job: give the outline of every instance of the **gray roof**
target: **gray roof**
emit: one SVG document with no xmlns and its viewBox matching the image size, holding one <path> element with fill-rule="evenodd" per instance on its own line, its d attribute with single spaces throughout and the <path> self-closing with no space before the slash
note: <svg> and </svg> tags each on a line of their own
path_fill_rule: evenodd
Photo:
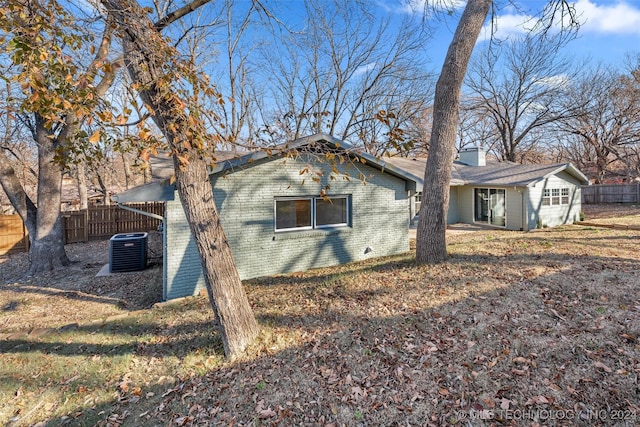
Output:
<svg viewBox="0 0 640 427">
<path fill-rule="evenodd" d="M 369 154 L 360 151 L 349 144 L 330 135 L 321 133 L 306 137 L 300 138 L 292 142 L 273 147 L 266 148 L 244 154 L 225 151 L 216 151 L 217 163 L 210 169 L 210 175 L 232 171 L 236 168 L 247 167 L 259 160 L 267 158 L 277 158 L 293 151 L 306 152 L 329 149 L 340 153 L 344 153 L 360 162 L 373 167 L 381 171 L 400 178 L 406 182 L 407 191 L 416 191 L 416 186 L 423 181 L 410 172 Z M 173 200 L 173 194 L 174 186 L 170 178 L 173 174 L 173 162 L 171 157 L 163 156 L 152 159 L 152 169 L 154 177 L 159 181 L 133 188 L 112 197 L 118 203 L 149 201 Z"/>
<path fill-rule="evenodd" d="M 511 186 L 520 187 L 531 186 L 551 176 L 559 173 L 563 171 L 567 173 L 584 185 L 589 183 L 588 178 L 570 163 L 554 164 L 516 164 L 509 162 L 487 162 L 486 166 L 477 167 L 471 166 L 458 162 L 454 162 L 454 167 L 458 174 L 463 177 L 466 184 L 471 185 L 476 185 Z"/>
<path fill-rule="evenodd" d="M 402 157 L 385 157 L 384 160 L 398 168 L 405 170 L 413 176 L 417 177 L 419 186 L 421 192 L 427 159 L 423 157 L 418 158 Z M 464 179 L 459 174 L 455 167 L 452 171 L 450 185 L 455 186 L 464 185 L 465 183 Z"/>
<path fill-rule="evenodd" d="M 454 186 L 465 185 L 483 185 L 505 187 L 511 186 L 518 187 L 530 186 L 560 172 L 564 171 L 578 180 L 581 184 L 585 185 L 589 183 L 588 178 L 570 163 L 556 164 L 517 164 L 510 162 L 503 162 L 487 161 L 486 166 L 471 166 L 458 161 L 454 161 L 450 185 Z M 422 177 L 426 166 L 426 158 L 391 157 L 384 159 L 399 168 L 403 168 L 414 175 Z M 422 191 L 423 181 L 421 178 L 418 182 L 417 191 Z"/>
<path fill-rule="evenodd" d="M 174 168 L 173 157 L 168 153 L 162 153 L 158 155 L 150 157 L 149 162 L 151 165 L 151 171 L 153 180 L 161 180 L 169 178 L 174 175 Z M 221 150 L 217 150 L 215 153 L 215 161 L 220 162 L 224 161 L 247 154 L 246 152 L 229 151 Z"/>
</svg>

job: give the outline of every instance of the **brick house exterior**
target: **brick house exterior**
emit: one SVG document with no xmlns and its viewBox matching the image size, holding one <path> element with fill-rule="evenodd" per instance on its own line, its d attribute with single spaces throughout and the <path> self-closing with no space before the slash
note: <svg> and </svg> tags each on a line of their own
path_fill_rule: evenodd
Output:
<svg viewBox="0 0 640 427">
<path fill-rule="evenodd" d="M 409 198 L 416 188 L 414 177 L 364 153 L 355 153 L 347 144 L 328 135 L 320 134 L 294 141 L 285 150 L 297 150 L 295 155 L 256 152 L 218 163 L 210 175 L 216 205 L 241 278 L 245 279 L 301 271 L 405 252 L 409 250 L 408 224 Z M 168 300 L 195 294 L 205 286 L 197 250 L 177 194 L 165 190 L 163 299 Z M 318 160 L 326 149 L 342 152 L 355 161 L 339 163 Z M 133 189 L 117 197 L 120 203 L 138 197 L 154 199 L 148 192 Z M 297 225 L 291 215 L 298 216 Z M 305 222 L 305 215 L 309 215 L 309 222 Z M 313 153 L 304 152 L 309 147 Z"/>
</svg>

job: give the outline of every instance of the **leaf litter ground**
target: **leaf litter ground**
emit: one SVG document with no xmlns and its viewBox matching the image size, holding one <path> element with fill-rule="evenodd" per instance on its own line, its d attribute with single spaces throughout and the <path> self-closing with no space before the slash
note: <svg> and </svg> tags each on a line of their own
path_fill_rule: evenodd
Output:
<svg viewBox="0 0 640 427">
<path fill-rule="evenodd" d="M 101 425 L 474 425 L 639 425 L 640 410 L 640 296 L 640 231 L 571 226 L 526 233 L 487 230 L 448 237 L 450 261 L 436 266 L 415 266 L 412 254 L 334 268 L 246 282 L 246 289 L 263 331 L 246 356 L 233 362 L 222 361 L 220 344 L 210 323 L 207 301 L 202 297 L 136 314 L 122 320 L 45 335 L 0 341 L 3 377 L 11 381 L 1 392 L 0 423 L 12 419 L 14 425 L 44 424 Z M 71 359 L 85 368 L 59 372 L 52 368 Z M 28 380 L 24 365 L 29 364 L 49 381 Z M 7 325 L 18 309 L 1 313 Z M 73 408 L 56 403 L 55 399 L 77 401 Z M 35 351 L 47 364 L 28 359 Z M 55 395 L 43 404 L 41 396 L 52 390 Z M 96 397 L 98 388 L 108 391 L 102 398 Z M 597 221 L 616 222 L 603 214 Z"/>
</svg>

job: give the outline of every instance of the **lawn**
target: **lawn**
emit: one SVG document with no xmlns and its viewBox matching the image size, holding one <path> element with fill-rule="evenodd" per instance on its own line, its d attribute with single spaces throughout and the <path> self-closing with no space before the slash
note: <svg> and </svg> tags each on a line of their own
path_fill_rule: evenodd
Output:
<svg viewBox="0 0 640 427">
<path fill-rule="evenodd" d="M 4 291 L 17 285 L 0 284 L 0 407 L 0 423 L 14 426 L 39 425 L 283 425 L 460 425 L 639 425 L 640 412 L 640 295 L 640 231 L 568 226 L 527 233 L 486 230 L 448 237 L 449 261 L 436 266 L 415 266 L 413 253 L 334 268 L 246 282 L 246 290 L 262 329 L 259 338 L 243 358 L 231 362 L 224 360 L 206 299 L 199 297 L 144 310 L 109 301 L 90 301 L 116 307 L 103 312 L 112 316 L 96 320 L 74 318 L 67 324 L 61 320 L 49 331 L 33 320 L 28 331 L 9 327 L 30 307 L 28 288 L 22 291 L 20 304 L 14 305 Z M 50 292 L 51 307 L 64 307 L 65 292 Z"/>
</svg>

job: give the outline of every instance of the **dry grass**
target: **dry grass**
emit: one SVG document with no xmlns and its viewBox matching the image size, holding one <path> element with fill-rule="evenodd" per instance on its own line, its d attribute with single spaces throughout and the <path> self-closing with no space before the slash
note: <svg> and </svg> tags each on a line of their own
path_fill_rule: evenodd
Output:
<svg viewBox="0 0 640 427">
<path fill-rule="evenodd" d="M 436 266 L 415 266 L 412 254 L 250 282 L 245 285 L 261 327 L 260 337 L 244 358 L 231 362 L 222 360 L 220 344 L 212 328 L 207 300 L 198 298 L 136 314 L 123 319 L 39 335 L 6 336 L 0 343 L 0 424 L 29 425 L 47 420 L 48 425 L 318 425 L 637 425 L 639 421 L 640 325 L 640 231 L 571 226 L 528 233 L 489 230 L 449 237 L 450 261 Z M 18 311 L 1 311 L 0 318 L 9 324 Z"/>
</svg>

